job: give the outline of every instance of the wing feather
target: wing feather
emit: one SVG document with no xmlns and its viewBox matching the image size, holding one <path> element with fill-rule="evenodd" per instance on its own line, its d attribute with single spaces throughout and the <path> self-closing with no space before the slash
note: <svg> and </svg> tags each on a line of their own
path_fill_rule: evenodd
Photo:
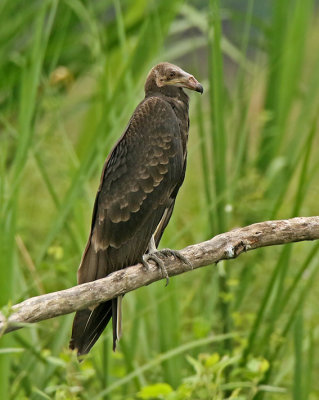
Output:
<svg viewBox="0 0 319 400">
<path fill-rule="evenodd" d="M 125 132 L 114 147 L 106 161 L 95 203 L 91 231 L 86 251 L 83 257 L 78 274 L 79 283 L 86 282 L 88 277 L 106 275 L 116 270 L 140 261 L 147 248 L 150 238 L 155 231 L 166 209 L 171 203 L 171 197 L 182 174 L 184 157 L 178 120 L 171 106 L 161 98 L 151 97 L 143 101 L 136 109 Z M 86 259 L 94 258 L 99 253 L 100 262 L 95 264 Z M 101 256 L 105 262 L 102 269 L 101 264 Z M 104 271 L 91 271 L 95 268 L 99 268 Z M 85 270 L 89 268 L 90 274 Z"/>
</svg>

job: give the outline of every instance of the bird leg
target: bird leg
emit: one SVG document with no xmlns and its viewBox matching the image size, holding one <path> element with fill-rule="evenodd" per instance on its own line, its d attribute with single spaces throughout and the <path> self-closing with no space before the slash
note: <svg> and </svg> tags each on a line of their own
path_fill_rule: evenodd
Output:
<svg viewBox="0 0 319 400">
<path fill-rule="evenodd" d="M 146 269 L 149 269 L 148 261 L 151 260 L 155 262 L 162 271 L 162 276 L 166 278 L 166 287 L 169 282 L 169 277 L 165 265 L 163 261 L 158 255 L 163 255 L 166 257 L 173 256 L 179 259 L 187 265 L 193 270 L 193 265 L 178 251 L 166 248 L 158 251 L 155 244 L 154 236 L 153 234 L 149 243 L 148 253 L 143 255 L 142 263 Z"/>
<path fill-rule="evenodd" d="M 167 286 L 169 282 L 169 277 L 164 263 L 162 259 L 155 253 L 161 253 L 159 252 L 158 252 L 155 244 L 154 235 L 152 235 L 152 236 L 149 243 L 148 249 L 148 253 L 144 254 L 142 259 L 142 263 L 146 269 L 149 269 L 149 265 L 148 261 L 151 260 L 155 262 L 157 266 L 161 269 L 162 275 L 162 276 L 166 278 L 166 285 L 164 286 Z"/>
</svg>

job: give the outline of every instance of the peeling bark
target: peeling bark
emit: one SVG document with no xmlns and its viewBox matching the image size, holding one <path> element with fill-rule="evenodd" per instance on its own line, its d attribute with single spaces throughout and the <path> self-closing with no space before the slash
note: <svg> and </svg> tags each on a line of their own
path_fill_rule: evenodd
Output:
<svg viewBox="0 0 319 400">
<path fill-rule="evenodd" d="M 115 272 L 102 279 L 73 287 L 68 289 L 31 298 L 13 306 L 10 311 L 10 315 L 7 319 L 0 312 L 0 335 L 21 328 L 27 323 L 33 323 L 70 313 L 92 306 L 151 283 L 165 278 L 159 268 L 150 262 L 150 268 L 147 270 L 140 264 Z M 241 228 L 237 228 L 225 233 L 218 235 L 207 241 L 186 247 L 179 252 L 190 261 L 194 269 L 209 265 L 223 260 L 236 258 L 244 252 L 268 246 L 278 245 L 301 241 L 315 240 L 319 239 L 319 216 L 301 217 L 285 220 L 269 221 L 258 223 Z M 190 271 L 190 267 L 173 256 L 163 257 L 165 263 L 168 276 L 174 276 Z"/>
</svg>

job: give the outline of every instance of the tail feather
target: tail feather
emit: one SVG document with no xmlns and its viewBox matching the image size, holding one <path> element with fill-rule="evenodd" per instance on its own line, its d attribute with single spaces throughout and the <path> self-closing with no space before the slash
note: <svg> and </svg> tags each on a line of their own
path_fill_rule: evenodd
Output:
<svg viewBox="0 0 319 400">
<path fill-rule="evenodd" d="M 77 349 L 78 355 L 79 356 L 87 354 L 103 332 L 114 312 L 112 308 L 116 308 L 116 304 L 111 300 L 99 305 L 92 311 L 87 309 L 76 312 L 73 324 L 71 340 L 69 345 L 70 349 Z M 113 347 L 116 339 L 113 338 Z"/>
<path fill-rule="evenodd" d="M 117 298 L 111 300 L 112 302 L 112 319 L 113 337 L 113 351 L 117 350 L 116 349 L 117 335 Z"/>
<path fill-rule="evenodd" d="M 118 296 L 117 299 L 117 317 L 116 334 L 117 340 L 121 340 L 120 339 L 122 335 L 122 302 L 123 296 Z"/>
<path fill-rule="evenodd" d="M 117 350 L 116 349 L 117 341 L 119 341 L 122 335 L 122 300 L 123 296 L 118 296 L 117 298 L 113 299 L 112 300 L 112 318 L 113 338 L 113 351 Z"/>
<path fill-rule="evenodd" d="M 76 312 L 73 324 L 71 340 L 69 345 L 70 349 L 77 349 L 78 357 L 88 353 L 100 336 L 112 317 L 113 333 L 113 349 L 115 352 L 117 340 L 119 340 L 121 333 L 121 302 L 122 296 L 102 303 L 92 310 L 87 309 Z M 83 255 L 78 273 L 78 283 L 90 282 L 103 277 L 107 275 L 106 259 L 105 254 L 101 251 L 97 251 L 91 244 L 91 239 L 89 239 L 87 246 Z"/>
</svg>

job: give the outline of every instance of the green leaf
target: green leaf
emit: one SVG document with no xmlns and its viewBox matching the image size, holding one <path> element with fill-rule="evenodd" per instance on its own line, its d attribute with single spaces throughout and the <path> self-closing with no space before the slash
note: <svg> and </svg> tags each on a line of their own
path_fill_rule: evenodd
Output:
<svg viewBox="0 0 319 400">
<path fill-rule="evenodd" d="M 143 387 L 141 391 L 137 394 L 140 399 L 158 399 L 165 398 L 162 396 L 164 396 L 172 392 L 173 392 L 173 390 L 171 386 L 165 383 L 158 383 L 156 384 Z"/>
</svg>

